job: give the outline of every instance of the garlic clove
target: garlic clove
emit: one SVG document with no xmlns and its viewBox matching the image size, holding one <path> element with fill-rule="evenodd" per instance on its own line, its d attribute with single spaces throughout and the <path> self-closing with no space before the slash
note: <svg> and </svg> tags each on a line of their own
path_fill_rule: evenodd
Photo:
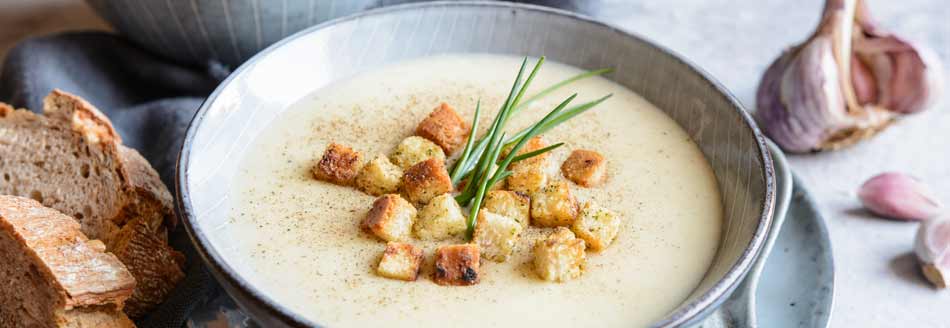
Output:
<svg viewBox="0 0 950 328">
<path fill-rule="evenodd" d="M 858 196 L 865 208 L 877 215 L 884 217 L 903 220 L 925 220 L 938 216 L 942 208 L 932 195 L 931 190 L 918 180 L 907 175 L 895 172 L 888 172 L 873 177 L 863 184 L 858 191 Z"/>
<path fill-rule="evenodd" d="M 946 219 L 934 219 L 923 222 L 918 229 L 914 246 L 915 253 L 920 263 L 922 271 L 926 278 L 938 288 L 946 288 L 950 279 L 950 220 Z"/>
<path fill-rule="evenodd" d="M 926 48 L 917 47 L 875 26 L 862 0 L 827 0 L 820 25 L 806 41 L 786 51 L 770 65 L 763 76 L 756 94 L 757 110 L 754 115 L 766 134 L 786 151 L 799 153 L 832 150 L 845 147 L 875 135 L 888 126 L 902 114 L 915 112 L 927 107 L 939 94 L 942 82 L 938 63 Z"/>
</svg>

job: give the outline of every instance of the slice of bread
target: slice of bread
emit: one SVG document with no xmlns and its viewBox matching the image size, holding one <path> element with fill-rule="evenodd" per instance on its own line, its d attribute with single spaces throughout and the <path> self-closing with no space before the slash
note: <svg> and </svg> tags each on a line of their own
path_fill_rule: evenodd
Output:
<svg viewBox="0 0 950 328">
<path fill-rule="evenodd" d="M 0 327 L 135 327 L 122 311 L 123 305 L 132 293 L 136 282 L 117 257 L 105 252 L 105 246 L 101 241 L 88 239 L 80 230 L 80 225 L 74 219 L 31 199 L 13 196 L 0 196 Z"/>
<path fill-rule="evenodd" d="M 136 151 L 122 145 L 121 139 L 105 116 L 90 104 L 78 97 L 55 89 L 44 100 L 44 115 L 37 115 L 27 110 L 16 110 L 0 102 L 0 193 L 32 198 L 47 206 L 77 218 L 82 227 L 82 232 L 91 238 L 100 240 L 129 268 L 139 285 L 125 307 L 127 315 L 134 317 L 141 316 L 161 302 L 184 276 L 182 272 L 182 255 L 167 246 L 167 232 L 176 225 L 172 207 L 172 197 L 153 168 Z"/>
</svg>

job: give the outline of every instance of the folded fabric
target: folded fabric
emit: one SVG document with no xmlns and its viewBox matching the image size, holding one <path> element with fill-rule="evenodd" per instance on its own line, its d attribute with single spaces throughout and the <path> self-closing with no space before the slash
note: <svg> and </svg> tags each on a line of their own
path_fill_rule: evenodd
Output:
<svg viewBox="0 0 950 328">
<path fill-rule="evenodd" d="M 176 161 L 187 126 L 200 104 L 227 73 L 217 66 L 199 67 L 182 66 L 148 52 L 116 35 L 99 32 L 83 32 L 62 34 L 25 40 L 10 51 L 0 74 L 0 100 L 21 108 L 41 110 L 43 97 L 56 88 L 81 96 L 101 110 L 110 118 L 127 146 L 137 149 L 159 173 L 164 183 L 173 191 Z M 185 254 L 187 258 L 186 278 L 167 301 L 157 310 L 137 323 L 140 327 L 181 327 L 193 309 L 218 291 L 218 287 L 201 262 L 182 227 L 170 235 L 171 245 Z"/>
</svg>

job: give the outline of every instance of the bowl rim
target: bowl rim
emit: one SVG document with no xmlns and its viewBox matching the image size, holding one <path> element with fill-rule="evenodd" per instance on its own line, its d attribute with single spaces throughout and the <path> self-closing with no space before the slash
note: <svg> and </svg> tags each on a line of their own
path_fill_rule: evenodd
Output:
<svg viewBox="0 0 950 328">
<path fill-rule="evenodd" d="M 176 206 L 183 219 L 186 232 L 201 258 L 218 282 L 223 282 L 227 292 L 230 286 L 243 294 L 260 309 L 287 325 L 297 327 L 324 327 L 303 317 L 281 304 L 252 285 L 228 264 L 212 245 L 197 222 L 191 202 L 190 192 L 186 178 L 191 155 L 191 147 L 197 131 L 209 110 L 220 94 L 234 79 L 262 58 L 279 48 L 303 36 L 333 25 L 370 16 L 389 13 L 440 7 L 491 7 L 519 11 L 528 11 L 580 21 L 617 33 L 657 49 L 688 68 L 704 82 L 725 97 L 742 119 L 741 127 L 750 131 L 756 140 L 758 157 L 764 165 L 765 194 L 763 208 L 753 235 L 735 264 L 706 292 L 679 306 L 658 322 L 654 323 L 652 327 L 675 327 L 697 321 L 721 305 L 737 287 L 748 272 L 762 249 L 768 232 L 772 225 L 772 219 L 775 203 L 775 173 L 772 159 L 764 136 L 749 113 L 733 94 L 707 72 L 670 49 L 634 33 L 579 13 L 533 4 L 479 0 L 456 1 L 443 0 L 387 6 L 333 19 L 304 29 L 284 38 L 262 50 L 243 63 L 223 80 L 203 102 L 190 122 L 179 153 L 175 174 Z M 235 299 L 241 306 L 243 301 Z M 714 258 L 718 258 L 720 249 Z"/>
</svg>

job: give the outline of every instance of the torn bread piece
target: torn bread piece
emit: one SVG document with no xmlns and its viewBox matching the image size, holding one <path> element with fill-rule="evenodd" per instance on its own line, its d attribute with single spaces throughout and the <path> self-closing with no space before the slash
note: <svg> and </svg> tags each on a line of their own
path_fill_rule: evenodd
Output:
<svg viewBox="0 0 950 328">
<path fill-rule="evenodd" d="M 31 199 L 13 196 L 0 196 L 0 266 L 0 327 L 101 327 L 106 328 L 135 326 L 122 310 L 127 299 L 132 295 L 136 280 L 115 255 L 105 252 L 105 246 L 101 241 L 88 239 L 80 230 L 80 224 L 74 219 Z"/>
</svg>

